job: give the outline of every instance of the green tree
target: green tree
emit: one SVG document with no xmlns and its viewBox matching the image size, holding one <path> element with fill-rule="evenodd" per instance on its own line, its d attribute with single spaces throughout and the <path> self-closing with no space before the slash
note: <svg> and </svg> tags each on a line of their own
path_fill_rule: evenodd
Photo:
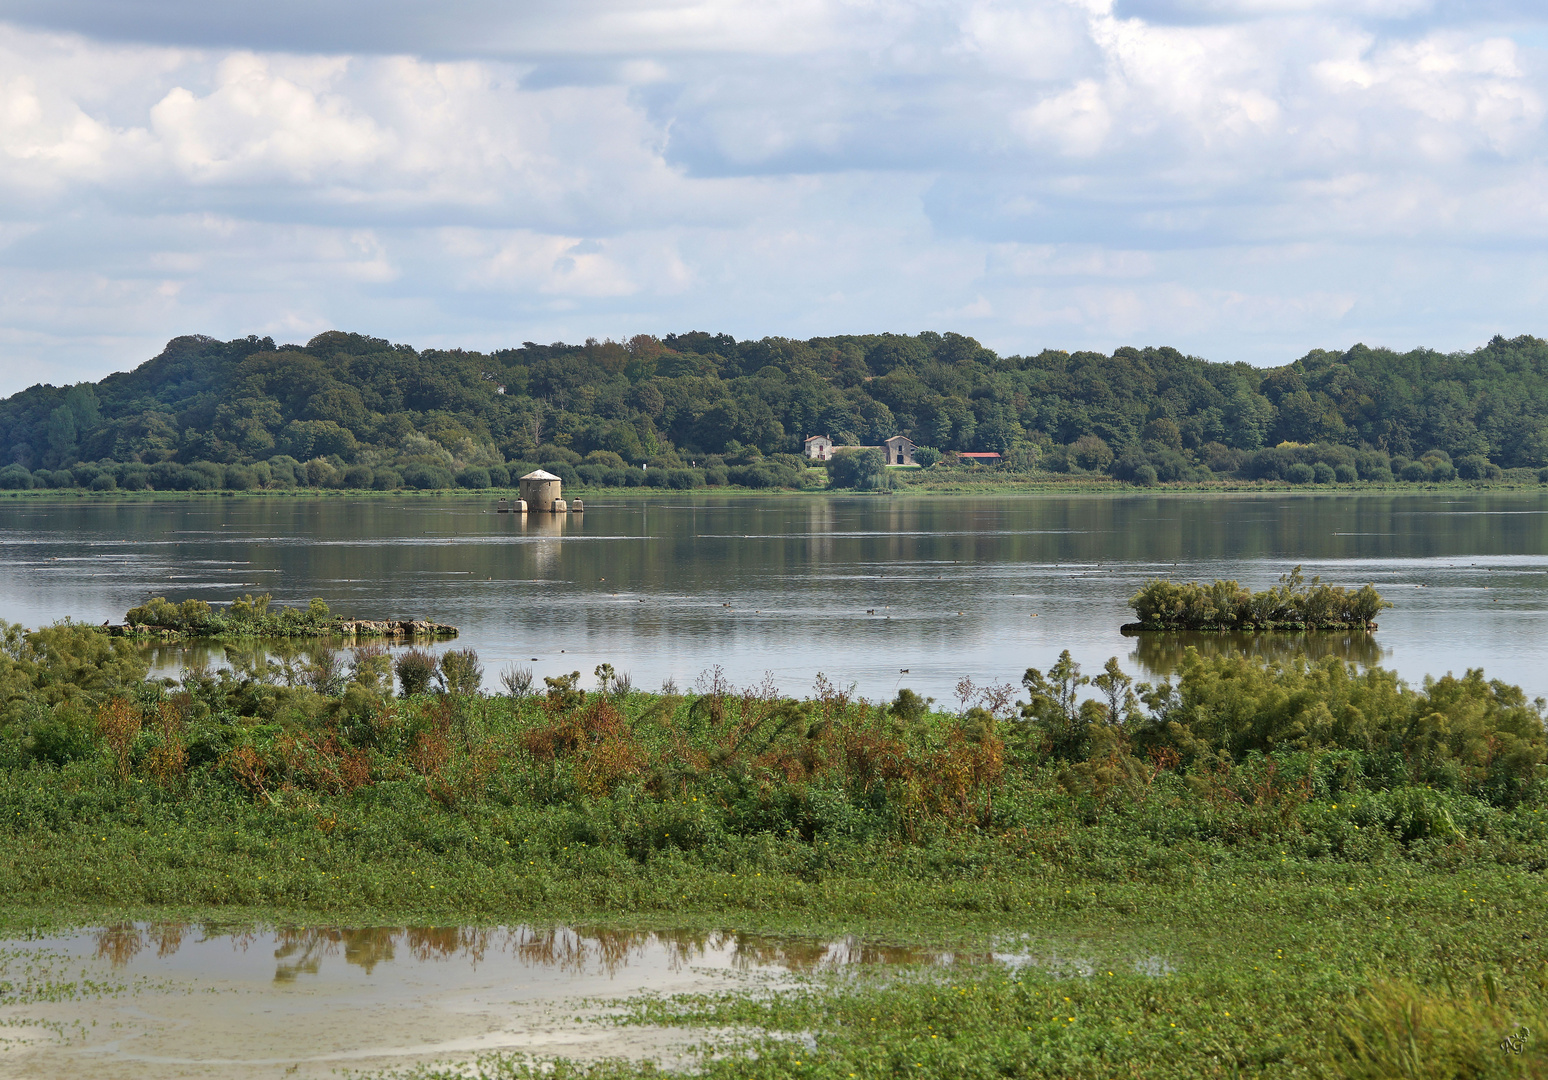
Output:
<svg viewBox="0 0 1548 1080">
<path fill-rule="evenodd" d="M 891 477 L 887 471 L 883 452 L 874 448 L 838 451 L 828 463 L 830 486 L 863 490 L 878 490 L 890 486 Z"/>
</svg>

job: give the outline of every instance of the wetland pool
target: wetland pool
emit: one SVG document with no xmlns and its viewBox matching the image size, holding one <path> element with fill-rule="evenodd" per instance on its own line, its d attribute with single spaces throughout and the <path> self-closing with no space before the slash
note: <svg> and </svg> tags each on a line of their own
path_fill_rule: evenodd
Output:
<svg viewBox="0 0 1548 1080">
<path fill-rule="evenodd" d="M 810 694 L 817 672 L 874 700 L 907 686 L 952 705 L 958 682 L 1016 683 L 1028 665 L 1046 669 L 1065 647 L 1092 674 L 1112 655 L 1141 678 L 1164 674 L 1188 644 L 1289 654 L 1301 647 L 1392 667 L 1409 680 L 1473 668 L 1548 696 L 1548 491 L 1525 492 L 1174 494 L 970 496 L 675 496 L 589 501 L 584 515 L 497 515 L 492 497 L 324 498 L 214 498 L 179 501 L 5 499 L 0 505 L 0 617 L 34 627 L 66 616 L 97 624 L 154 595 L 224 602 L 244 592 L 269 592 L 286 604 L 322 596 L 339 613 L 361 618 L 428 617 L 457 625 L 484 662 L 491 690 L 505 665 L 530 666 L 538 677 L 578 670 L 589 687 L 594 666 L 608 662 L 646 690 L 670 680 L 685 690 L 716 665 L 738 687 L 770 681 L 787 695 Z M 1149 577 L 1230 578 L 1263 589 L 1296 564 L 1334 584 L 1373 584 L 1398 606 L 1382 614 L 1376 635 L 1319 635 L 1316 640 L 1123 637 L 1128 597 Z M 174 651 L 159 660 L 169 670 L 184 658 Z"/>
<path fill-rule="evenodd" d="M 891 968 L 925 970 L 996 964 L 1082 978 L 1094 972 L 1091 949 L 1027 949 L 956 951 L 871 943 L 853 937 L 825 940 L 732 933 L 553 927 L 321 927 L 225 931 L 178 923 L 126 924 L 0 945 L 0 1077 L 52 1080 L 87 1075 L 114 1080 L 197 1077 L 319 1076 L 409 1068 L 431 1062 L 469 1062 L 484 1054 L 508 1052 L 586 1060 L 613 1056 L 683 1063 L 706 1031 L 608 1023 L 626 1001 L 637 996 L 773 990 L 806 979 Z M 1164 976 L 1172 966 L 1157 956 L 1130 959 L 1140 973 Z"/>
</svg>

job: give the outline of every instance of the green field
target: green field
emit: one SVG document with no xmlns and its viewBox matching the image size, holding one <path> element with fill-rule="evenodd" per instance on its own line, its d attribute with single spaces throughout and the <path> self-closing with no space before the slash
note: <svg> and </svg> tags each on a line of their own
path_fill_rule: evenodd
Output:
<svg viewBox="0 0 1548 1080">
<path fill-rule="evenodd" d="M 730 1041 L 702 1070 L 733 1076 L 1538 1076 L 1548 1069 L 1543 871 L 1548 862 L 1542 705 L 1475 673 L 1415 687 L 1335 661 L 1278 665 L 1191 656 L 1171 683 L 1136 688 L 1113 669 L 1086 683 L 1069 665 L 1027 675 L 1020 708 L 1001 693 L 946 713 L 907 693 L 885 705 L 852 700 L 834 688 L 801 702 L 708 682 L 687 695 L 529 685 L 517 672 L 504 694 L 480 693 L 471 655 L 407 671 L 412 696 L 399 695 L 383 654 L 363 649 L 345 669 L 318 658 L 283 675 L 249 652 L 226 674 L 195 673 L 180 684 L 147 682 L 138 650 L 81 626 L 7 632 L 0 660 L 0 919 L 10 934 L 140 919 L 341 925 L 547 922 L 758 930 L 813 940 L 853 932 L 869 941 L 996 950 L 1064 960 L 1017 967 L 902 969 L 812 982 L 799 992 L 643 1002 L 632 1018 L 693 1024 Z M 651 1067 L 620 1062 L 576 1071 L 631 1076 Z M 518 1074 L 533 1063 L 486 1062 L 488 1072 Z"/>
</svg>

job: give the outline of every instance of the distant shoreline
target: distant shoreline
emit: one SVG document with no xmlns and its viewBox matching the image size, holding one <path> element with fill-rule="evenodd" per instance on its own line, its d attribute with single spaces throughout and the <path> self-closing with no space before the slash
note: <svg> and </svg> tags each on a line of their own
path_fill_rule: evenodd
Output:
<svg viewBox="0 0 1548 1080">
<path fill-rule="evenodd" d="M 628 501 L 656 498 L 775 497 L 852 497 L 877 498 L 932 496 L 1107 494 L 1111 495 L 1254 494 L 1325 496 L 1360 494 L 1441 494 L 1539 491 L 1548 494 L 1548 485 L 1533 479 L 1505 479 L 1493 481 L 1459 480 L 1427 483 L 1371 482 L 1297 485 L 1282 481 L 1230 481 L 1139 485 L 1117 480 L 1083 477 L 1076 479 L 1039 478 L 1020 481 L 934 482 L 915 478 L 885 492 L 838 488 L 757 488 L 725 486 L 680 489 L 649 487 L 579 487 L 566 490 L 566 499 Z M 0 499 L 40 501 L 109 502 L 186 501 L 216 499 L 454 498 L 467 500 L 519 498 L 516 488 L 464 489 L 460 488 L 422 489 L 275 488 L 248 490 L 141 490 L 26 489 L 0 490 Z"/>
</svg>

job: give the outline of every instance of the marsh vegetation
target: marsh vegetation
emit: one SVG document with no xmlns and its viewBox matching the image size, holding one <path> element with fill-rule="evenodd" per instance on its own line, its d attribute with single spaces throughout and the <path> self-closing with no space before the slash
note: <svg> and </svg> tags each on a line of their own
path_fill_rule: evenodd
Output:
<svg viewBox="0 0 1548 1080">
<path fill-rule="evenodd" d="M 1391 673 L 1342 661 L 1187 654 L 1176 677 L 1138 685 L 1113 661 L 1092 677 L 1065 655 L 1049 670 L 1028 669 L 1019 685 L 961 686 L 949 707 L 904 690 L 889 702 L 864 701 L 820 678 L 810 697 L 789 699 L 767 686 L 735 687 L 713 669 L 686 691 L 641 692 L 611 668 L 542 678 L 511 668 L 499 694 L 484 694 L 472 649 L 433 656 L 366 647 L 319 660 L 306 680 L 286 680 L 255 653 L 232 649 L 229 669 L 151 681 L 134 643 L 72 624 L 30 632 L 7 627 L 0 656 L 0 850 L 9 925 L 174 911 L 287 921 L 511 922 L 578 917 L 827 932 L 860 926 L 881 939 L 980 941 L 1033 932 L 1175 957 L 1165 977 L 1115 967 L 1075 976 L 996 968 L 898 981 L 815 986 L 771 1000 L 729 994 L 640 1005 L 639 1016 L 770 1036 L 704 1068 L 722 1075 L 781 1075 L 799 1034 L 801 1068 L 823 1075 L 1055 1073 L 1099 1077 L 1131 1066 L 1147 1076 L 1377 1074 L 1400 1015 L 1425 1016 L 1427 1059 L 1488 1076 L 1541 1065 L 1541 1047 L 1502 1057 L 1497 1045 L 1520 1023 L 1536 1027 L 1548 995 L 1537 893 L 1548 861 L 1543 703 L 1474 671 L 1406 686 Z"/>
</svg>

